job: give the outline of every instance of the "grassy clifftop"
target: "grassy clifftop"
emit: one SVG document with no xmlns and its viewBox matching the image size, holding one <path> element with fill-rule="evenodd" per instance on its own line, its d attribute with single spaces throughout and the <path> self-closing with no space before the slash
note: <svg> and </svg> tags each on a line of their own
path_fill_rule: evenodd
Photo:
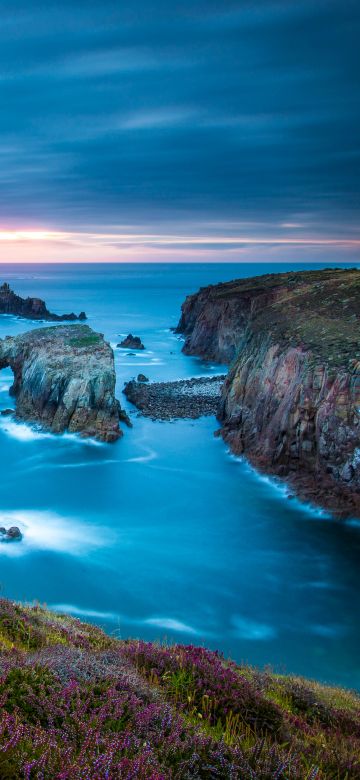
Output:
<svg viewBox="0 0 360 780">
<path fill-rule="evenodd" d="M 360 360 L 360 270 L 343 268 L 314 271 L 289 272 L 278 274 L 272 274 L 220 284 L 210 288 L 210 298 L 214 301 L 240 301 L 247 297 L 251 298 L 255 304 L 252 315 L 252 330 L 271 334 L 275 342 L 301 345 L 335 368 L 342 366 L 350 369 L 355 362 Z M 259 305 L 255 306 L 258 298 Z"/>
<path fill-rule="evenodd" d="M 39 607 L 23 607 L 6 600 L 0 600 L 0 778 L 76 780 L 115 778 L 125 780 L 216 779 L 333 779 L 360 778 L 360 699 L 354 694 L 294 677 L 284 677 L 227 662 L 216 653 L 191 646 L 164 646 L 136 641 L 121 641 L 111 638 L 95 627 Z"/>
</svg>

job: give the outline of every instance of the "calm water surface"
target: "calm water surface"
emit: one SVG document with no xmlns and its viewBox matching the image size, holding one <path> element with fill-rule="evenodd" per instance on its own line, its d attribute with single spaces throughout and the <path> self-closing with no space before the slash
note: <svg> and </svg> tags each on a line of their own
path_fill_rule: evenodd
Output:
<svg viewBox="0 0 360 780">
<path fill-rule="evenodd" d="M 97 266 L 1 266 L 1 279 L 9 281 L 19 294 L 44 297 L 51 311 L 87 311 L 90 326 L 104 333 L 113 346 L 130 331 L 142 337 L 147 350 L 133 357 L 115 349 L 119 399 L 132 415 L 133 426 L 114 446 L 82 441 L 74 436 L 52 436 L 0 417 L 1 483 L 1 525 L 19 524 L 25 534 L 22 544 L 0 546 L 0 583 L 4 596 L 29 601 L 37 599 L 63 611 L 97 623 L 117 635 L 205 644 L 234 658 L 360 688 L 359 640 L 360 636 L 359 599 L 360 527 L 354 522 L 338 523 L 295 500 L 289 501 L 284 490 L 231 456 L 213 433 L 217 426 L 215 418 L 161 423 L 141 418 L 122 395 L 123 383 L 141 371 L 153 380 L 170 379 L 217 373 L 221 367 L 181 355 L 182 342 L 169 328 L 177 323 L 182 299 L 201 285 L 269 271 L 269 265 Z M 15 335 L 38 325 L 7 316 L 0 317 L 0 336 Z M 12 375 L 9 369 L 0 373 L 0 407 L 8 407 Z M 284 266 L 273 266 L 272 271 L 286 270 Z"/>
</svg>

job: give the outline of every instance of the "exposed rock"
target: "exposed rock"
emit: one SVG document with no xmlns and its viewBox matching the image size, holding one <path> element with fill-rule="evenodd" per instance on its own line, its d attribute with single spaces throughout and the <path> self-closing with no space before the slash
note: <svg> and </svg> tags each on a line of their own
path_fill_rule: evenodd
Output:
<svg viewBox="0 0 360 780">
<path fill-rule="evenodd" d="M 132 423 L 126 411 L 125 410 L 120 408 L 119 414 L 119 418 L 120 422 L 124 422 L 127 426 L 127 427 L 132 428 Z"/>
<path fill-rule="evenodd" d="M 22 536 L 21 532 L 19 528 L 14 526 L 15 527 L 11 527 L 7 530 L 6 535 L 9 539 L 13 540 L 17 540 L 22 538 Z"/>
<path fill-rule="evenodd" d="M 121 434 L 119 427 L 119 403 L 115 398 L 115 375 L 113 351 L 102 335 L 94 332 L 87 325 L 67 325 L 42 328 L 0 341 L 0 368 L 10 366 L 14 373 L 14 383 L 10 391 L 16 400 L 16 417 L 31 423 L 39 423 L 56 434 L 67 430 L 108 442 L 116 440 Z"/>
<path fill-rule="evenodd" d="M 138 382 L 147 382 L 149 381 L 148 377 L 146 377 L 143 373 L 139 373 L 137 379 Z"/>
<path fill-rule="evenodd" d="M 81 312 L 78 316 L 74 313 L 59 315 L 49 312 L 44 301 L 38 298 L 22 298 L 14 293 L 11 289 L 7 282 L 0 286 L 0 314 L 9 314 L 33 320 L 60 321 L 65 321 L 86 320 L 86 316 L 85 312 Z"/>
<path fill-rule="evenodd" d="M 139 336 L 134 336 L 130 333 L 124 340 L 117 345 L 117 347 L 136 350 L 144 350 L 145 348 Z"/>
<path fill-rule="evenodd" d="M 10 416 L 14 414 L 15 412 L 15 410 L 11 408 L 7 408 L 3 410 L 1 410 L 0 414 L 3 416 Z"/>
<path fill-rule="evenodd" d="M 18 527 L 14 526 L 15 527 L 11 527 L 7 530 L 3 527 L 0 528 L 0 541 L 20 541 L 22 538 L 22 533 Z"/>
<path fill-rule="evenodd" d="M 355 269 L 326 269 L 322 271 L 288 273 L 245 279 L 201 289 L 197 294 L 189 296 L 183 305 L 178 331 L 185 334 L 184 352 L 213 360 L 232 362 L 223 390 L 219 414 L 223 436 L 235 453 L 244 454 L 257 466 L 269 472 L 283 476 L 293 484 L 302 497 L 321 504 L 340 516 L 351 515 L 360 516 L 360 325 L 360 272 Z"/>
<path fill-rule="evenodd" d="M 222 384 L 225 378 L 224 376 L 214 376 L 175 381 L 146 384 L 132 380 L 125 385 L 124 392 L 127 397 L 145 416 L 149 416 L 155 419 L 167 420 L 177 418 L 190 418 L 194 419 L 204 415 L 215 415 L 219 408 Z"/>
</svg>

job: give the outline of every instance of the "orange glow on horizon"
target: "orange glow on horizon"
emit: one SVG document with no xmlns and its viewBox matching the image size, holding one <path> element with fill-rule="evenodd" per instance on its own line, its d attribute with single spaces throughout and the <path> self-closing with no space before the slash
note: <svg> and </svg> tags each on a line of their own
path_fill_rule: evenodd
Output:
<svg viewBox="0 0 360 780">
<path fill-rule="evenodd" d="M 220 226 L 214 225 L 214 233 L 207 234 L 191 233 L 188 226 L 178 233 L 155 232 L 151 233 L 123 230 L 111 232 L 68 231 L 45 229 L 0 229 L 0 243 L 5 247 L 0 250 L 0 263 L 71 262 L 177 262 L 217 262 L 221 260 L 233 262 L 263 260 L 276 261 L 277 256 L 280 261 L 290 259 L 290 252 L 312 252 L 317 254 L 321 249 L 342 250 L 353 253 L 360 249 L 360 238 L 327 238 L 311 235 L 288 235 L 290 225 L 286 222 L 286 235 L 260 234 L 241 235 L 241 230 L 235 235 L 222 235 Z M 288 250 L 287 258 L 283 254 Z M 343 261 L 348 259 L 345 255 Z"/>
</svg>

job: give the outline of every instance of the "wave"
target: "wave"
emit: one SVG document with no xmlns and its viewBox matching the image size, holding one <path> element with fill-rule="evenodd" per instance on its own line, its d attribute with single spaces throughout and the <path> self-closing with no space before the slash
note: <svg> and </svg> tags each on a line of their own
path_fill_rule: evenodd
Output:
<svg viewBox="0 0 360 780">
<path fill-rule="evenodd" d="M 122 462 L 133 463 L 145 463 L 150 462 L 154 460 L 158 457 L 157 453 L 153 450 L 149 448 L 147 451 L 147 454 L 141 456 L 137 456 L 130 458 L 129 458 Z"/>
<path fill-rule="evenodd" d="M 141 626 L 147 625 L 178 633 L 186 634 L 194 636 L 204 636 L 204 633 L 183 622 L 171 617 L 154 617 L 144 618 L 132 617 L 109 611 L 103 611 L 71 604 L 56 603 L 58 604 L 51 604 L 49 608 L 55 611 L 81 618 L 98 620 L 102 620 L 110 622 L 116 622 L 120 625 Z"/>
<path fill-rule="evenodd" d="M 56 612 L 72 615 L 78 617 L 90 618 L 106 620 L 111 621 L 116 620 L 120 620 L 120 615 L 116 613 L 83 608 L 75 605 L 69 604 L 53 604 L 48 607 Z"/>
<path fill-rule="evenodd" d="M 190 626 L 178 620 L 173 618 L 160 617 L 156 618 L 148 618 L 143 620 L 142 623 L 144 624 L 162 628 L 176 632 L 189 634 L 198 636 L 202 633 Z"/>
<path fill-rule="evenodd" d="M 294 494 L 290 486 L 278 478 L 263 473 L 259 471 L 247 461 L 246 456 L 237 456 L 229 449 L 225 452 L 230 459 L 239 463 L 244 469 L 248 473 L 257 481 L 264 484 L 280 497 L 288 500 L 290 495 L 293 497 L 292 506 L 306 514 L 311 516 L 315 519 L 327 520 L 332 521 L 333 519 L 330 513 L 326 512 L 326 510 L 319 507 L 308 502 L 303 501 Z"/>
<path fill-rule="evenodd" d="M 254 621 L 238 615 L 234 615 L 232 618 L 233 630 L 233 635 L 238 639 L 243 639 L 253 641 L 264 641 L 276 638 L 277 634 L 276 630 L 271 625 Z"/>
<path fill-rule="evenodd" d="M 109 529 L 101 526 L 95 526 L 86 524 L 74 517 L 65 517 L 49 511 L 18 510 L 6 512 L 0 512 L 0 526 L 8 527 L 15 526 L 19 527 L 23 537 L 20 542 L 0 542 L 0 553 L 12 556 L 19 556 L 36 551 L 45 550 L 78 556 L 95 549 L 113 544 L 115 533 Z"/>
<path fill-rule="evenodd" d="M 73 433 L 68 433 L 56 434 L 49 431 L 44 431 L 38 425 L 33 425 L 7 418 L 0 418 L 0 431 L 17 440 L 23 442 L 29 442 L 43 440 L 63 441 L 66 440 L 79 444 L 89 446 L 95 446 L 104 447 L 103 443 L 93 438 L 83 438 L 77 434 Z"/>
</svg>

